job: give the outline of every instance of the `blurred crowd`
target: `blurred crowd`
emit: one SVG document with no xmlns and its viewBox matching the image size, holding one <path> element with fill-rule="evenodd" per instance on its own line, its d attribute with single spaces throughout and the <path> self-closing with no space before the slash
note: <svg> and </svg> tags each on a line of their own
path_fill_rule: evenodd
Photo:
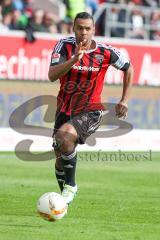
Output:
<svg viewBox="0 0 160 240">
<path fill-rule="evenodd" d="M 112 27 L 110 30 L 109 36 L 114 37 L 124 37 L 144 39 L 146 36 L 147 29 L 144 27 L 150 25 L 151 27 L 148 38 L 154 40 L 160 40 L 160 0 L 91 0 L 56 0 L 65 3 L 65 17 L 62 19 L 51 11 L 45 11 L 41 8 L 37 9 L 32 9 L 32 2 L 35 0 L 0 0 L 0 31 L 5 32 L 11 30 L 26 30 L 28 41 L 34 41 L 34 36 L 32 33 L 36 32 L 42 32 L 72 34 L 72 25 L 74 17 L 77 12 L 87 11 L 94 15 L 99 8 L 104 3 L 111 3 L 115 5 L 115 7 L 110 8 L 102 12 L 102 14 L 99 18 L 96 25 L 97 29 L 96 31 L 96 35 L 102 35 L 102 36 L 106 34 L 106 18 Z M 126 30 L 123 26 L 114 24 L 114 23 L 118 23 L 123 25 L 129 22 L 131 27 Z M 126 8 L 117 8 L 118 4 L 126 4 Z M 141 9 L 142 5 L 143 6 L 151 10 L 146 12 Z M 140 6 L 141 7 L 138 9 L 134 7 Z M 128 8 L 130 10 L 128 16 Z"/>
<path fill-rule="evenodd" d="M 57 32 L 57 29 L 58 17 L 51 12 L 44 12 L 44 10 L 43 9 L 39 9 L 33 10 L 31 6 L 32 0 L 2 0 L 0 4 L 0 27 L 1 31 L 14 30 L 20 30 L 33 29 L 33 31 L 44 32 Z"/>
<path fill-rule="evenodd" d="M 101 3 L 106 3 L 106 2 L 115 4 L 114 7 L 109 8 L 103 13 L 99 22 L 100 26 L 105 26 L 106 23 L 106 28 L 110 29 L 110 37 L 119 37 L 124 38 L 122 37 L 130 38 L 141 39 L 160 40 L 160 0 L 130 0 L 132 1 L 126 0 L 111 0 L 109 1 L 101 0 Z M 97 28 L 102 30 L 98 35 L 105 35 L 105 28 Z M 122 8 L 115 7 L 118 4 L 122 4 Z"/>
</svg>

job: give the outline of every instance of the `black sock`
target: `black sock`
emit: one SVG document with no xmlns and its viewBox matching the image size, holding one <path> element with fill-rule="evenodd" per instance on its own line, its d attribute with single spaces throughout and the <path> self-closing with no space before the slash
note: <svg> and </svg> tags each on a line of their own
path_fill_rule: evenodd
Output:
<svg viewBox="0 0 160 240">
<path fill-rule="evenodd" d="M 56 178 L 60 188 L 61 192 L 63 191 L 63 187 L 65 182 L 65 174 L 63 170 L 59 170 L 56 166 L 55 164 L 55 172 Z"/>
<path fill-rule="evenodd" d="M 73 152 L 69 154 L 63 154 L 61 155 L 63 168 L 64 169 L 65 177 L 65 183 L 68 185 L 75 186 L 75 173 L 76 169 L 77 155 L 75 150 L 74 152 Z"/>
</svg>

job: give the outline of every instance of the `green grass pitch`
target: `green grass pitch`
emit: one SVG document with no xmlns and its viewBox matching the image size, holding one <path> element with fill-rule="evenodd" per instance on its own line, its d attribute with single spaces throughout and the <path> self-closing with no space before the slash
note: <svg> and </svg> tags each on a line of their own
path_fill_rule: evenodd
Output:
<svg viewBox="0 0 160 240">
<path fill-rule="evenodd" d="M 77 182 L 79 187 L 79 191 L 74 201 L 69 207 L 68 214 L 62 220 L 55 222 L 48 222 L 39 217 L 36 211 L 36 203 L 38 198 L 44 193 L 50 191 L 59 192 L 54 175 L 54 161 L 38 162 L 21 161 L 12 153 L 0 153 L 0 240 L 97 240 L 160 240 L 160 153 L 156 153 L 152 154 L 152 160 L 135 161 L 101 161 L 97 162 L 94 153 L 91 160 L 85 162 L 85 157 L 80 156 L 77 168 Z"/>
</svg>

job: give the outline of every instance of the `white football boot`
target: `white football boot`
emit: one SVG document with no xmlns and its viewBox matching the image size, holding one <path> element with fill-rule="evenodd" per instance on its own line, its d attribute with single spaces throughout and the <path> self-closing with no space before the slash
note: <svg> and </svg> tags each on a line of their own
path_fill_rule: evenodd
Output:
<svg viewBox="0 0 160 240">
<path fill-rule="evenodd" d="M 77 185 L 73 186 L 75 187 L 65 184 L 64 187 L 63 192 L 62 190 L 62 195 L 64 198 L 67 204 L 70 204 L 73 200 L 76 195 L 77 191 Z"/>
</svg>

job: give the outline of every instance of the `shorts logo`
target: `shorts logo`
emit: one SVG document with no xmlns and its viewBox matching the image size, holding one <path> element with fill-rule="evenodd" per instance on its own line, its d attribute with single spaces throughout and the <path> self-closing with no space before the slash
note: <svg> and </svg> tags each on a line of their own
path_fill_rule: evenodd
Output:
<svg viewBox="0 0 160 240">
<path fill-rule="evenodd" d="M 80 118 L 84 121 L 87 121 L 88 120 L 87 116 L 82 116 L 82 118 Z"/>
<path fill-rule="evenodd" d="M 101 64 L 103 62 L 104 58 L 105 57 L 99 54 L 95 54 L 95 57 L 97 61 Z"/>
<path fill-rule="evenodd" d="M 57 53 L 53 53 L 51 59 L 51 63 L 55 63 L 59 62 L 60 56 L 61 55 Z"/>
</svg>

